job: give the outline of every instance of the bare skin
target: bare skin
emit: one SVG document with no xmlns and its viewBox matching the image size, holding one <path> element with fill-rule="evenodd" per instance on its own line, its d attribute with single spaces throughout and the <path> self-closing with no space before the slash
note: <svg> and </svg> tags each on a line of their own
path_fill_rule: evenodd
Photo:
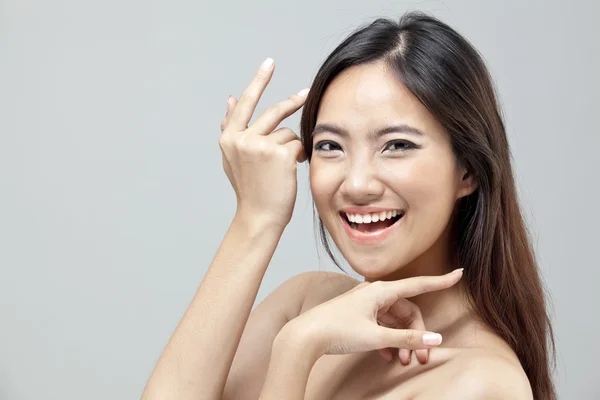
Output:
<svg viewBox="0 0 600 400">
<path fill-rule="evenodd" d="M 313 367 L 307 387 L 305 399 L 411 399 L 496 398 L 489 394 L 479 397 L 490 388 L 480 385 L 488 385 L 486 378 L 498 373 L 506 381 L 512 379 L 512 384 L 519 388 L 514 391 L 502 390 L 497 398 L 526 398 L 529 390 L 527 380 L 514 353 L 505 343 L 483 326 L 465 317 L 453 326 L 441 331 L 445 341 L 441 346 L 431 350 L 427 364 L 421 365 L 413 354 L 408 366 L 402 365 L 396 354 L 392 362 L 385 361 L 375 352 L 369 352 L 339 356 L 322 356 Z M 483 374 L 476 369 L 481 368 L 487 363 L 490 367 Z M 348 283 L 342 278 L 338 278 L 341 290 Z M 449 391 L 456 392 L 451 395 Z"/>
<path fill-rule="evenodd" d="M 420 364 L 414 354 L 408 366 L 402 365 L 397 354 L 391 362 L 385 360 L 375 351 L 346 355 L 324 355 L 312 367 L 307 385 L 305 399 L 414 399 L 491 398 L 496 397 L 479 397 L 478 391 L 485 390 L 498 378 L 501 382 L 492 384 L 505 388 L 498 392 L 500 398 L 530 399 L 528 382 L 515 355 L 506 344 L 482 325 L 466 318 L 443 332 L 444 342 L 439 348 L 431 349 L 427 365 Z M 340 273 L 310 272 L 295 277 L 286 282 L 263 301 L 252 314 L 235 358 L 223 398 L 230 399 L 250 400 L 259 398 L 267 373 L 271 352 L 272 341 L 283 327 L 285 320 L 289 320 L 354 288 L 360 281 Z M 281 313 L 279 328 L 273 325 L 271 330 L 263 328 L 275 319 L 273 313 Z M 472 397 L 465 390 L 473 390 Z"/>
<path fill-rule="evenodd" d="M 291 217 L 296 193 L 296 162 L 304 160 L 301 144 L 291 129 L 274 130 L 281 121 L 301 107 L 305 97 L 297 94 L 265 112 L 251 126 L 247 126 L 259 99 L 273 72 L 273 64 L 261 69 L 239 100 L 231 99 L 222 126 L 221 148 L 224 155 L 224 168 L 237 195 L 238 209 L 228 232 L 196 294 L 158 362 L 141 397 L 145 399 L 392 399 L 531 399 L 531 393 L 526 376 L 510 347 L 474 317 L 465 300 L 459 272 L 453 272 L 449 228 L 455 201 L 476 189 L 476 184 L 454 160 L 447 135 L 425 108 L 398 82 L 392 80 L 380 64 L 349 69 L 333 81 L 322 100 L 318 122 L 346 130 L 345 136 L 326 129 L 315 135 L 315 143 L 329 143 L 314 151 L 311 163 L 311 188 L 317 209 L 335 243 L 354 270 L 366 278 L 364 283 L 338 273 L 309 272 L 286 281 L 249 314 L 261 281 L 278 242 Z M 402 222 L 388 238 L 368 245 L 351 238 L 341 222 L 340 212 L 372 206 L 402 210 Z M 391 123 L 400 124 L 419 130 L 422 134 L 398 132 L 376 137 L 367 134 Z M 443 335 L 443 343 L 430 344 L 424 339 L 433 332 Z"/>
</svg>

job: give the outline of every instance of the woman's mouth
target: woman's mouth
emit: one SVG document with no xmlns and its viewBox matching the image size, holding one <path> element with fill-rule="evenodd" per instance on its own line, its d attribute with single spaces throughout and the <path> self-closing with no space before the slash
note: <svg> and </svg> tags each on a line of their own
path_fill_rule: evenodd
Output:
<svg viewBox="0 0 600 400">
<path fill-rule="evenodd" d="M 378 212 L 364 213 L 364 214 L 345 212 L 341 212 L 340 215 L 345 229 L 352 241 L 361 244 L 374 244 L 383 240 L 397 227 L 404 214 L 403 210 L 398 209 L 396 210 L 383 210 Z"/>
</svg>

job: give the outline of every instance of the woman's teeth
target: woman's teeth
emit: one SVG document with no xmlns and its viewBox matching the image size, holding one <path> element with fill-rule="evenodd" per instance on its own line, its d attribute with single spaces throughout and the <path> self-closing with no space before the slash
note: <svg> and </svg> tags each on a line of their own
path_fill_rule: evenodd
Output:
<svg viewBox="0 0 600 400">
<path fill-rule="evenodd" d="M 347 217 L 349 222 L 358 224 L 375 222 L 382 221 L 393 218 L 400 214 L 401 214 L 401 210 L 389 210 L 387 211 L 383 211 L 379 213 L 359 214 L 353 214 L 345 213 Z"/>
</svg>

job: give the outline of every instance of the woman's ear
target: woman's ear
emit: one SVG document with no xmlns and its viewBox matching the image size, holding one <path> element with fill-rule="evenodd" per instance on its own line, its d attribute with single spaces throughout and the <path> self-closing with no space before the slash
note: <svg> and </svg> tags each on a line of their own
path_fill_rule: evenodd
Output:
<svg viewBox="0 0 600 400">
<path fill-rule="evenodd" d="M 477 188 L 477 182 L 473 173 L 468 168 L 464 167 L 460 169 L 460 171 L 457 194 L 457 199 L 467 196 L 473 193 Z"/>
</svg>

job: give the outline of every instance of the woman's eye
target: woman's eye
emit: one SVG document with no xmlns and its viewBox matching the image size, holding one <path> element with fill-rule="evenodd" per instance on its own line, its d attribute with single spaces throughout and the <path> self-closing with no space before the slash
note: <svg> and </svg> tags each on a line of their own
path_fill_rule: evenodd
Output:
<svg viewBox="0 0 600 400">
<path fill-rule="evenodd" d="M 395 140 L 387 143 L 384 150 L 389 150 L 394 152 L 399 151 L 404 151 L 416 148 L 419 147 L 414 144 L 414 143 L 404 140 Z"/>
<path fill-rule="evenodd" d="M 314 150 L 319 151 L 330 152 L 328 151 L 340 150 L 341 148 L 337 143 L 330 141 L 322 141 L 315 144 L 314 149 Z"/>
</svg>

